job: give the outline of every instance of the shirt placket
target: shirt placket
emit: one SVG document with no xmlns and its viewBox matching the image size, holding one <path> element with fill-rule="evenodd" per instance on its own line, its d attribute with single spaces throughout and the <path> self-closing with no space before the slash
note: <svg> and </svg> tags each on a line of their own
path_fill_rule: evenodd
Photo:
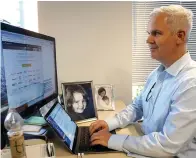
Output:
<svg viewBox="0 0 196 158">
<path fill-rule="evenodd" d="M 157 79 L 157 81 L 153 91 L 152 92 L 152 97 L 149 101 L 150 106 L 148 107 L 150 107 L 149 110 L 149 119 L 150 119 L 153 113 L 156 102 L 162 88 L 163 82 L 165 78 L 165 71 L 164 71 L 160 73 Z"/>
</svg>

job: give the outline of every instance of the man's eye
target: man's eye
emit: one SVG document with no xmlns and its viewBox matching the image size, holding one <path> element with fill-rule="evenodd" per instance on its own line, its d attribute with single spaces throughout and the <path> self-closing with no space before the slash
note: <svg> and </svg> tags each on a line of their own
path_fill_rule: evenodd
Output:
<svg viewBox="0 0 196 158">
<path fill-rule="evenodd" d="M 162 32 L 154 30 L 155 31 L 148 32 L 147 30 L 148 35 L 155 36 L 162 35 Z"/>
<path fill-rule="evenodd" d="M 154 36 L 161 35 L 161 33 L 156 31 L 157 32 L 152 32 L 153 37 Z"/>
</svg>

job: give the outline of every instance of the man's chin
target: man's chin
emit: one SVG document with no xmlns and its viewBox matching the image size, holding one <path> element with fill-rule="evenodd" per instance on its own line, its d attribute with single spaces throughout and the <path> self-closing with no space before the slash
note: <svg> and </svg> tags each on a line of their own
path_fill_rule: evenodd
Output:
<svg viewBox="0 0 196 158">
<path fill-rule="evenodd" d="M 156 60 L 156 56 L 151 54 L 151 58 Z"/>
<path fill-rule="evenodd" d="M 157 60 L 158 56 L 157 57 L 157 52 L 155 51 L 151 51 L 151 58 Z"/>
</svg>

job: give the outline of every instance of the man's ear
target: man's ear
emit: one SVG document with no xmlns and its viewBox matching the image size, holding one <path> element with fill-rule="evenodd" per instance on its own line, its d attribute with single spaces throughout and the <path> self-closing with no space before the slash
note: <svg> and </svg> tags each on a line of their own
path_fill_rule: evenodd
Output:
<svg viewBox="0 0 196 158">
<path fill-rule="evenodd" d="M 186 41 L 186 32 L 182 30 L 179 30 L 177 33 L 177 44 L 185 43 Z"/>
</svg>

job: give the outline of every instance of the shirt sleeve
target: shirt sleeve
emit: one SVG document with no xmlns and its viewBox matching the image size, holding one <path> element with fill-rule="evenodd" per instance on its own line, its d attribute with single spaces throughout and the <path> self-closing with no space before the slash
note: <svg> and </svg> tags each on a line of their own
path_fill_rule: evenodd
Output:
<svg viewBox="0 0 196 158">
<path fill-rule="evenodd" d="M 135 100 L 134 100 L 132 104 L 130 104 L 123 110 L 119 113 L 114 116 L 113 118 L 105 119 L 106 123 L 108 124 L 109 128 L 110 131 L 115 129 L 118 128 L 122 128 L 133 122 L 135 122 L 140 119 L 142 118 L 143 114 L 142 101 L 143 93 L 148 86 L 150 82 L 152 77 L 155 75 L 156 75 L 156 68 L 149 76 L 146 83 L 144 88 L 142 92 L 141 92 L 139 96 L 137 96 Z"/>
<path fill-rule="evenodd" d="M 120 141 L 120 136 L 118 137 L 112 135 L 109 140 L 108 147 L 117 150 L 126 152 L 135 153 L 142 155 L 156 157 L 161 157 L 177 155 L 179 153 L 184 150 L 187 145 L 190 144 L 196 134 L 196 105 L 195 107 L 196 99 L 196 86 L 192 86 L 192 87 L 187 89 L 183 88 L 179 89 L 174 95 L 172 100 L 171 109 L 166 120 L 162 131 L 150 133 L 150 134 L 138 137 L 132 136 L 123 137 L 124 142 L 117 146 L 114 142 Z M 186 87 L 183 83 L 181 87 Z M 193 84 L 196 85 L 196 82 Z"/>
<path fill-rule="evenodd" d="M 126 108 L 119 113 L 114 116 L 114 117 L 109 119 L 105 119 L 106 123 L 108 124 L 109 128 L 110 131 L 115 129 L 118 128 L 122 128 L 126 126 L 132 122 L 133 122 L 141 118 L 143 114 L 142 107 L 142 102 L 141 97 L 142 99 L 142 94 L 138 96 L 133 103 L 133 104 L 128 105 Z"/>
</svg>

